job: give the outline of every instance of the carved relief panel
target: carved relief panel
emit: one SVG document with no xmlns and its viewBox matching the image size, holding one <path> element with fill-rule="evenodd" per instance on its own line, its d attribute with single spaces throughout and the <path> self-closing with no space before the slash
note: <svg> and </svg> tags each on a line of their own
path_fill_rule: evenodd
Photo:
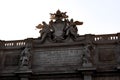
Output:
<svg viewBox="0 0 120 80">
<path fill-rule="evenodd" d="M 19 62 L 19 53 L 17 52 L 6 52 L 4 58 L 5 59 L 4 64 L 5 67 L 14 66 L 18 66 Z"/>
<path fill-rule="evenodd" d="M 102 45 L 102 48 L 100 45 L 96 50 L 96 58 L 97 62 L 96 60 L 97 68 L 100 69 L 110 70 L 115 68 L 117 63 L 116 60 L 117 60 L 116 53 L 117 55 L 116 48 L 115 46 L 108 45 L 110 46 L 103 45 L 105 46 Z"/>
<path fill-rule="evenodd" d="M 111 63 L 115 61 L 115 52 L 113 48 L 100 48 L 99 51 L 99 61 L 102 62 L 106 62 Z"/>
</svg>

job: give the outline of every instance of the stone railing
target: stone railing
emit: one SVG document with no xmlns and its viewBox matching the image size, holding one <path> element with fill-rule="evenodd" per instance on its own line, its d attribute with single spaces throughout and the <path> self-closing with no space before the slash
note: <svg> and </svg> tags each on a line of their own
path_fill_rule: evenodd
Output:
<svg viewBox="0 0 120 80">
<path fill-rule="evenodd" d="M 120 37 L 120 36 L 117 35 L 119 34 L 110 34 L 106 35 L 95 35 L 94 37 L 94 41 L 109 41 L 118 40 Z"/>
<path fill-rule="evenodd" d="M 109 34 L 97 35 L 91 34 L 87 34 L 81 37 L 84 37 L 86 39 L 84 39 L 86 43 L 92 42 L 95 43 L 116 43 L 120 42 L 120 33 L 116 33 L 118 34 Z"/>
<path fill-rule="evenodd" d="M 7 48 L 12 48 L 23 47 L 27 44 L 32 45 L 33 38 L 26 38 L 28 39 L 20 40 L 8 41 L 0 41 L 0 49 Z"/>
<path fill-rule="evenodd" d="M 118 34 L 112 34 L 98 35 L 88 34 L 81 36 L 85 38 L 84 40 L 87 42 L 88 41 L 89 42 L 90 41 L 98 43 L 99 42 L 105 43 L 108 42 L 117 42 L 118 41 L 119 43 L 120 39 L 120 33 L 116 33 Z M 7 47 L 5 48 L 9 47 L 13 48 L 14 47 L 22 47 L 26 45 L 26 43 L 35 44 L 31 42 L 34 42 L 32 41 L 36 39 L 31 38 L 27 38 L 29 39 L 22 40 L 8 41 L 0 41 L 0 48 L 1 48 L 5 47 L 3 48 Z"/>
<path fill-rule="evenodd" d="M 14 41 L 5 41 L 4 44 L 5 47 L 12 47 L 21 46 L 25 46 L 26 42 L 25 44 L 25 40 L 18 40 Z"/>
<path fill-rule="evenodd" d="M 8 48 L 12 48 L 23 47 L 26 45 L 26 41 L 24 40 L 16 40 L 14 41 L 0 41 L 0 49 Z"/>
</svg>

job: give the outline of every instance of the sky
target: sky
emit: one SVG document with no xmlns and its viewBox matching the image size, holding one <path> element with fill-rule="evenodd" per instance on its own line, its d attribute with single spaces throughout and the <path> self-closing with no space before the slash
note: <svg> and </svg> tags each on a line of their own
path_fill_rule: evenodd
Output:
<svg viewBox="0 0 120 80">
<path fill-rule="evenodd" d="M 69 17 L 69 19 L 73 18 L 76 21 L 82 21 L 84 22 L 83 25 L 79 26 L 77 26 L 79 31 L 78 33 L 81 35 L 90 34 L 100 35 L 103 34 L 113 34 L 120 33 L 120 0 L 0 0 L 0 40 L 20 40 L 28 38 L 36 38 L 40 36 L 39 31 L 35 26 L 36 26 L 42 22 L 43 21 L 45 21 L 47 24 L 50 20 L 50 14 L 48 13 L 55 13 L 58 9 L 62 11 L 63 12 L 67 12 L 67 14 Z"/>
</svg>

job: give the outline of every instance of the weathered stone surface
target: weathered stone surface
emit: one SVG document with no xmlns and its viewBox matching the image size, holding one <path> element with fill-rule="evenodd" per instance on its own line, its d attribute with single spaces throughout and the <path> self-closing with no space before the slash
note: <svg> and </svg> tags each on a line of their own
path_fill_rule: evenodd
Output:
<svg viewBox="0 0 120 80">
<path fill-rule="evenodd" d="M 34 51 L 33 62 L 33 67 L 35 67 L 34 70 L 37 71 L 41 71 L 39 72 L 44 71 L 64 71 L 62 72 L 68 71 L 68 72 L 73 70 L 73 71 L 75 70 L 80 66 L 81 62 L 81 58 L 80 58 L 83 51 L 82 51 L 83 49 L 82 48 L 73 46 L 74 47 L 63 47 L 51 48 L 39 49 Z"/>
<path fill-rule="evenodd" d="M 67 17 L 66 12 L 62 12 L 58 10 L 55 14 L 51 14 L 51 21 L 48 23 L 44 22 L 36 27 L 42 30 L 40 31 L 41 35 L 41 36 L 37 38 L 28 38 L 24 40 L 8 41 L 0 41 L 0 80 L 120 80 L 120 73 L 119 75 L 120 69 L 120 33 L 116 34 L 95 35 L 92 34 L 80 35 L 77 34 L 77 29 L 76 25 L 81 25 L 84 23 L 78 21 L 68 20 L 68 15 Z M 30 56 L 27 56 L 27 59 L 25 54 L 21 56 L 22 51 L 24 51 L 24 50 L 27 45 L 29 45 L 30 49 Z M 29 64 L 20 64 L 24 56 Z"/>
</svg>

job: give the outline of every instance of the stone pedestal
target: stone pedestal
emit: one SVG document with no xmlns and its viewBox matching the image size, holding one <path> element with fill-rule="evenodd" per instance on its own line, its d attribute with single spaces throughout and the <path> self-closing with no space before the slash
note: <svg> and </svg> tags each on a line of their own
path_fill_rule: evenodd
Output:
<svg viewBox="0 0 120 80">
<path fill-rule="evenodd" d="M 92 80 L 92 79 L 91 75 L 84 75 L 84 80 Z"/>
<path fill-rule="evenodd" d="M 92 75 L 96 69 L 97 68 L 91 67 L 83 67 L 77 70 L 82 73 L 84 77 L 84 80 L 92 80 Z"/>
<path fill-rule="evenodd" d="M 16 74 L 20 79 L 21 80 L 29 80 L 30 77 L 32 73 L 32 70 L 28 70 L 24 71 L 25 70 L 20 70 L 15 72 Z"/>
<path fill-rule="evenodd" d="M 84 63 L 83 62 L 82 67 L 87 67 L 85 68 L 92 67 L 92 63 Z"/>
</svg>

